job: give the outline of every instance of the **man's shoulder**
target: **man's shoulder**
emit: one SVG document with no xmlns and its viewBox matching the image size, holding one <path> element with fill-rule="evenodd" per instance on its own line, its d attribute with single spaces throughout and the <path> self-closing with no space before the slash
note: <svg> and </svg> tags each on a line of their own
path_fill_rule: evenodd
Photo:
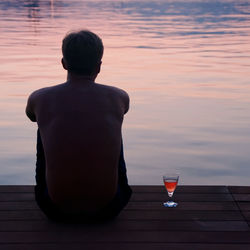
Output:
<svg viewBox="0 0 250 250">
<path fill-rule="evenodd" d="M 114 86 L 101 84 L 98 83 L 96 84 L 98 88 L 102 89 L 102 90 L 114 95 L 117 95 L 123 97 L 123 98 L 128 97 L 128 93 L 124 90 L 120 88 Z"/>
<path fill-rule="evenodd" d="M 31 93 L 29 98 L 34 99 L 35 99 L 45 96 L 50 95 L 48 94 L 52 93 L 59 88 L 61 88 L 59 87 L 63 84 L 58 84 L 60 85 L 56 85 L 42 88 L 36 90 Z"/>
<path fill-rule="evenodd" d="M 107 85 L 98 84 L 98 88 L 100 88 L 104 89 L 104 93 L 105 91 L 110 100 L 111 99 L 116 100 L 116 102 L 120 103 L 120 104 L 123 109 L 124 114 L 127 113 L 127 112 L 129 108 L 129 102 L 130 102 L 128 93 L 122 89 L 113 86 Z"/>
</svg>

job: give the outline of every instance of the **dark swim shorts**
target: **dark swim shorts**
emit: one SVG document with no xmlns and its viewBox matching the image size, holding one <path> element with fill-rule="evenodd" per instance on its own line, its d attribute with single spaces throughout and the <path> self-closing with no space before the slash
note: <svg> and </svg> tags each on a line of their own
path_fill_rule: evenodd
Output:
<svg viewBox="0 0 250 250">
<path fill-rule="evenodd" d="M 132 192 L 131 188 L 129 187 L 126 172 L 126 165 L 124 159 L 123 150 L 123 146 L 121 143 L 121 149 L 119 162 L 118 169 L 118 189 L 116 194 L 113 200 L 105 207 L 99 211 L 95 213 L 90 213 L 68 214 L 61 212 L 59 208 L 53 203 L 49 196 L 46 181 L 46 170 L 45 157 L 39 129 L 38 128 L 37 135 L 37 152 L 36 171 L 36 175 L 35 198 L 37 203 L 41 210 L 46 214 L 48 218 L 55 221 L 70 222 L 97 222 L 102 221 L 109 220 L 117 216 L 121 211 L 127 204 L 131 196 Z"/>
</svg>

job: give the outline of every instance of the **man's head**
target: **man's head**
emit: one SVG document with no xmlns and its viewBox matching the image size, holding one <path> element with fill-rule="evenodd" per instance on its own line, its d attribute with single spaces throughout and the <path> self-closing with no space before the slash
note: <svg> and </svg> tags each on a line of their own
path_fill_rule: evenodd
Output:
<svg viewBox="0 0 250 250">
<path fill-rule="evenodd" d="M 65 36 L 62 43 L 63 63 L 64 68 L 70 72 L 79 75 L 85 75 L 90 76 L 98 74 L 100 70 L 101 61 L 103 54 L 103 44 L 101 39 L 95 34 L 87 30 L 81 30 L 83 31 L 69 33 L 69 34 Z"/>
</svg>

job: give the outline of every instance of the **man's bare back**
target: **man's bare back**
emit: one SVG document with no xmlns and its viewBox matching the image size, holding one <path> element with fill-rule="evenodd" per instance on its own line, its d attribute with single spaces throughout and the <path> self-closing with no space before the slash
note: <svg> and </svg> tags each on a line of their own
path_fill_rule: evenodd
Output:
<svg viewBox="0 0 250 250">
<path fill-rule="evenodd" d="M 129 110 L 129 98 L 126 92 L 117 88 L 96 83 L 95 80 L 101 69 L 103 50 L 102 40 L 95 34 L 87 30 L 72 32 L 65 36 L 62 43 L 62 66 L 67 72 L 67 82 L 58 85 L 38 90 L 32 93 L 28 100 L 26 111 L 27 116 L 34 122 L 38 123 L 35 197 L 39 207 L 49 218 L 55 220 L 73 219 L 90 220 L 109 219 L 118 215 L 130 199 L 132 191 L 129 187 L 126 172 L 126 166 L 123 155 L 121 130 L 124 114 Z"/>
<path fill-rule="evenodd" d="M 62 84 L 36 91 L 29 98 L 26 112 L 30 119 L 37 122 L 40 130 L 46 161 L 46 178 L 49 194 L 53 202 L 66 211 L 72 212 L 83 211 L 95 211 L 105 206 L 115 195 L 117 188 L 118 163 L 121 145 L 121 128 L 123 120 L 123 115 L 128 111 L 129 105 L 129 98 L 126 92 L 120 89 L 95 83 L 87 79 L 82 78 L 78 78 Z"/>
</svg>

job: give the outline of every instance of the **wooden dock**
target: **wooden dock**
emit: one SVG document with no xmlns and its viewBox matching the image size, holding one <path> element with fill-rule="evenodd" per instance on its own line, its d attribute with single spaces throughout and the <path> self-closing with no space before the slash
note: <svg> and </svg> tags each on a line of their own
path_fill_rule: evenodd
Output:
<svg viewBox="0 0 250 250">
<path fill-rule="evenodd" d="M 134 193 L 130 202 L 126 208 L 115 221 L 97 225 L 71 225 L 59 224 L 48 221 L 37 206 L 34 200 L 33 186 L 0 186 L 0 250 L 53 250 L 57 249 L 64 250 L 97 250 L 146 250 L 183 249 L 187 250 L 220 249 L 234 250 L 250 249 L 250 187 L 228 186 L 178 186 L 174 199 L 180 204 L 175 208 L 164 208 L 162 202 L 167 200 L 168 198 L 163 186 L 132 186 Z"/>
</svg>

